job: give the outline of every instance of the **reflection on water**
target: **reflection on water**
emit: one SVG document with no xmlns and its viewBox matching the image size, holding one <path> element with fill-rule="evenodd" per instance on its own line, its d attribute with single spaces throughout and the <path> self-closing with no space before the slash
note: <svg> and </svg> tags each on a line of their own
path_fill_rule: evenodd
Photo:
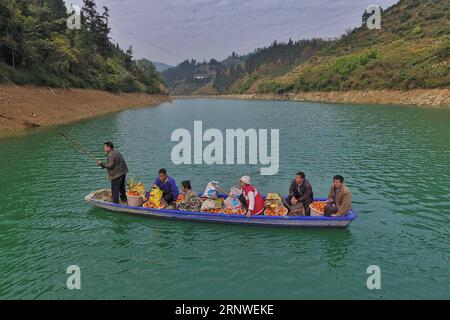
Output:
<svg viewBox="0 0 450 320">
<path fill-rule="evenodd" d="M 0 298 L 135 298 L 161 299 L 170 298 L 289 299 L 314 298 L 450 298 L 448 267 L 450 260 L 447 240 L 450 235 L 450 138 L 450 110 L 414 107 L 354 106 L 278 101 L 246 101 L 189 99 L 162 104 L 158 107 L 132 110 L 64 126 L 37 130 L 34 134 L 0 139 L 2 191 L 0 195 L 0 211 L 2 215 L 0 226 Z M 111 140 L 126 157 L 131 175 L 150 186 L 159 168 L 166 167 L 177 182 L 190 178 L 196 191 L 202 191 L 210 179 L 218 180 L 225 189 L 237 183 L 240 176 L 250 174 L 261 193 L 278 192 L 286 194 L 293 174 L 300 170 L 305 172 L 318 198 L 326 196 L 333 175 L 342 173 L 353 193 L 353 205 L 360 217 L 346 230 L 281 229 L 233 226 L 160 220 L 117 214 L 91 207 L 82 200 L 92 190 L 109 187 L 104 173 L 57 134 L 63 129 L 99 157 L 103 157 L 101 149 L 103 142 Z M 202 120 L 204 128 L 232 129 L 237 128 L 280 129 L 280 170 L 276 176 L 259 176 L 259 165 L 171 165 L 171 131 L 180 128 L 192 129 L 195 120 Z M 82 293 L 65 289 L 66 267 L 72 264 L 80 265 L 82 272 Z M 366 268 L 374 263 L 382 269 L 382 291 L 372 292 L 366 288 Z"/>
<path fill-rule="evenodd" d="M 342 266 L 342 262 L 345 261 L 346 254 L 348 253 L 348 247 L 352 245 L 353 241 L 351 234 L 351 230 L 347 229 L 337 230 L 338 232 L 336 238 L 330 239 L 329 238 L 324 242 L 323 249 L 325 254 L 324 255 L 328 264 L 331 269 L 335 269 Z"/>
</svg>

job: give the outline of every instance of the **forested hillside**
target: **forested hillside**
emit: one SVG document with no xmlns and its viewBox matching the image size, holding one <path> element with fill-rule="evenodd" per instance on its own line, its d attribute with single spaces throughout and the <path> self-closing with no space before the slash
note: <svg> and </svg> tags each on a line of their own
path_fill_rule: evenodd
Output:
<svg viewBox="0 0 450 320">
<path fill-rule="evenodd" d="M 0 0 L 0 83 L 28 84 L 59 87 L 73 87 L 106 90 L 116 92 L 134 92 L 159 93 L 164 90 L 160 77 L 151 63 L 137 64 L 133 59 L 133 54 L 131 46 L 125 51 L 111 41 L 109 34 L 109 10 L 106 6 L 99 10 L 93 0 L 84 0 L 82 11 L 80 29 L 69 29 L 67 25 L 68 13 L 63 0 Z"/>
<path fill-rule="evenodd" d="M 260 83 L 253 89 L 259 92 L 300 91 L 313 91 L 383 89 L 400 89 L 404 90 L 422 88 L 441 88 L 450 86 L 450 0 L 400 0 L 397 4 L 389 8 L 383 13 L 381 30 L 370 30 L 365 26 L 357 28 L 322 50 L 306 63 L 300 65 L 285 76 L 266 80 Z"/>
<path fill-rule="evenodd" d="M 223 75 L 226 70 L 232 70 L 235 68 L 239 68 L 243 61 L 245 61 L 246 57 L 240 57 L 234 53 L 222 62 L 212 59 L 208 62 L 204 61 L 202 62 L 198 62 L 194 59 L 190 60 L 186 60 L 174 67 L 162 72 L 165 84 L 167 85 L 171 94 L 182 95 L 188 95 L 194 92 L 203 86 L 213 81 L 216 77 L 220 79 L 221 75 Z"/>
<path fill-rule="evenodd" d="M 278 43 L 276 40 L 271 46 L 258 49 L 247 56 L 245 62 L 235 66 L 232 66 L 220 74 L 213 80 L 212 87 L 219 93 L 225 93 L 231 91 L 239 93 L 245 93 L 250 87 L 250 86 L 260 78 L 261 74 L 276 76 L 281 75 L 289 71 L 295 65 L 306 61 L 312 57 L 316 51 L 331 43 L 321 39 L 301 40 L 294 43 L 291 39 L 286 43 Z M 234 83 L 245 77 L 245 82 L 239 83 L 239 86 L 232 87 Z"/>
<path fill-rule="evenodd" d="M 271 46 L 258 50 L 246 56 L 240 63 L 220 69 L 215 75 L 199 88 L 191 87 L 189 93 L 196 94 L 251 93 L 272 93 L 281 94 L 289 92 L 365 90 L 370 89 L 399 89 L 404 90 L 422 88 L 450 88 L 450 0 L 400 0 L 397 4 L 383 9 L 381 30 L 369 30 L 365 24 L 347 32 L 339 39 L 328 41 L 317 39 L 283 43 L 274 42 Z M 183 80 L 179 79 L 177 87 L 184 86 Z M 169 82 L 169 90 L 174 89 Z M 186 81 L 193 81 L 188 76 Z"/>
</svg>

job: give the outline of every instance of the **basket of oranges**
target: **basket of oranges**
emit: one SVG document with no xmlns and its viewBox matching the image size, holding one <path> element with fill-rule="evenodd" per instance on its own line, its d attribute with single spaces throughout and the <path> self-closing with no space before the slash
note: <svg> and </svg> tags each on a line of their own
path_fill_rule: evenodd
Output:
<svg viewBox="0 0 450 320">
<path fill-rule="evenodd" d="M 139 207 L 143 205 L 144 200 L 142 196 L 139 192 L 135 191 L 128 191 L 127 193 L 126 191 L 127 201 L 129 206 L 134 206 Z"/>
<path fill-rule="evenodd" d="M 310 215 L 313 216 L 324 216 L 325 208 L 328 202 L 326 201 L 316 201 L 310 204 Z"/>
<path fill-rule="evenodd" d="M 269 216 L 286 216 L 288 212 L 288 210 L 286 207 L 282 206 L 278 206 L 274 207 L 270 206 L 267 206 L 264 211 L 264 215 Z"/>
<path fill-rule="evenodd" d="M 288 212 L 288 210 L 284 205 L 282 199 L 280 195 L 276 193 L 268 193 L 265 199 L 264 204 L 265 208 L 264 213 L 264 215 L 269 216 L 286 216 Z"/>
</svg>

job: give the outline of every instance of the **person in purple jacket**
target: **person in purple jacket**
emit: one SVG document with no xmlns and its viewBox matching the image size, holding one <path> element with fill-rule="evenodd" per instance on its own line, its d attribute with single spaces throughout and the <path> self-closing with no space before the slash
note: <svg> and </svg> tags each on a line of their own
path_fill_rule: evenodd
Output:
<svg viewBox="0 0 450 320">
<path fill-rule="evenodd" d="M 158 186 L 163 192 L 163 197 L 167 204 L 169 204 L 177 200 L 179 194 L 179 190 L 173 177 L 167 175 L 167 170 L 163 168 L 159 170 L 159 174 L 158 176 L 155 180 L 154 185 Z"/>
</svg>

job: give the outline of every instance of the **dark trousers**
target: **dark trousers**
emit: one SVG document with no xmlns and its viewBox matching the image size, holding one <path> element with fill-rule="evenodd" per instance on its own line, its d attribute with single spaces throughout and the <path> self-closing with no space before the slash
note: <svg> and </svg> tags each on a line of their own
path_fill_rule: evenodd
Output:
<svg viewBox="0 0 450 320">
<path fill-rule="evenodd" d="M 335 203 L 333 202 L 331 202 L 326 205 L 325 210 L 324 216 L 330 217 L 333 214 L 335 214 L 339 211 Z"/>
<path fill-rule="evenodd" d="M 242 193 L 239 197 L 239 199 L 243 207 L 243 208 L 247 210 L 248 209 L 246 200 L 244 195 Z"/>
<path fill-rule="evenodd" d="M 123 175 L 115 179 L 111 180 L 111 185 L 112 199 L 113 203 L 119 204 L 119 199 L 125 202 L 127 201 L 125 185 L 126 175 Z"/>
<path fill-rule="evenodd" d="M 176 200 L 176 198 L 175 200 L 172 192 L 169 193 L 164 193 L 163 196 L 164 199 L 167 204 L 169 204 Z"/>
<path fill-rule="evenodd" d="M 291 206 L 291 196 L 289 196 L 285 199 L 287 204 L 289 204 L 290 214 L 291 215 L 299 215 L 295 213 L 301 213 L 296 211 L 304 211 L 300 214 L 306 216 L 310 216 L 310 210 L 309 206 L 312 202 L 310 200 L 306 200 L 304 203 L 300 202 L 297 202 L 297 204 L 293 206 L 292 204 Z M 302 208 L 303 206 L 303 210 L 297 210 Z"/>
</svg>

